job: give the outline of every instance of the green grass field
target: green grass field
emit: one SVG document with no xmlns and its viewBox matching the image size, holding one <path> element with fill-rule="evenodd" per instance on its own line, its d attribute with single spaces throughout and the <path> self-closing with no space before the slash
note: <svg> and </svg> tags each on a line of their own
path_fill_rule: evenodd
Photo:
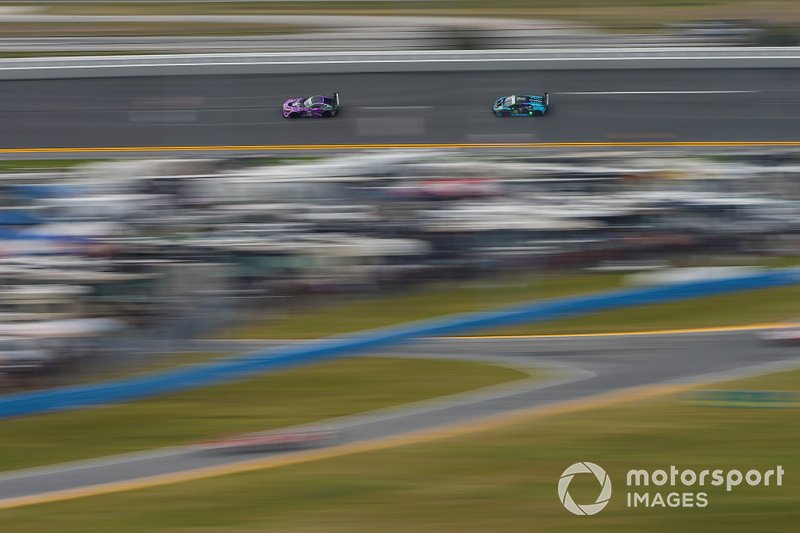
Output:
<svg viewBox="0 0 800 533">
<path fill-rule="evenodd" d="M 112 380 L 149 374 L 186 365 L 203 362 L 228 355 L 224 353 L 194 352 L 185 352 L 171 353 L 167 352 L 151 354 L 135 361 L 113 361 L 106 365 L 87 365 L 79 370 L 41 377 L 31 382 L 15 385 L 5 385 L 2 389 L 2 394 L 54 388 L 86 383 Z"/>
<path fill-rule="evenodd" d="M 481 333 L 508 335 L 582 333 L 598 333 L 628 331 L 640 331 L 729 326 L 776 322 L 794 319 L 800 316 L 800 287 L 795 286 L 745 292 L 728 295 L 710 297 L 671 303 L 636 307 L 605 312 L 564 320 L 499 329 Z"/>
<path fill-rule="evenodd" d="M 524 301 L 559 297 L 612 289 L 620 286 L 622 276 L 618 274 L 585 274 L 559 276 L 545 275 L 483 280 L 464 284 L 460 287 L 448 286 L 430 289 L 406 296 L 368 300 L 331 306 L 325 309 L 298 312 L 281 318 L 254 322 L 250 325 L 233 331 L 226 335 L 235 338 L 314 338 L 374 328 L 451 314 L 483 310 Z"/>
<path fill-rule="evenodd" d="M 586 274 L 558 277 L 546 277 L 482 284 L 456 289 L 427 291 L 409 296 L 342 304 L 323 309 L 298 312 L 281 318 L 254 323 L 225 334 L 233 338 L 314 338 L 380 327 L 450 314 L 484 310 L 519 302 L 595 292 L 621 287 L 622 276 L 615 274 Z M 604 312 L 580 317 L 536 324 L 525 324 L 509 328 L 471 333 L 476 335 L 491 334 L 510 335 L 592 333 L 738 325 L 782 321 L 800 316 L 800 286 L 754 291 Z M 796 263 L 796 258 L 776 258 L 769 261 L 785 267 Z"/>
<path fill-rule="evenodd" d="M 84 159 L 12 159 L 8 160 L 0 160 L 0 172 L 29 172 L 38 171 L 65 170 L 91 162 L 105 161 L 104 160 Z M 8 55 L 0 54 L 0 56 L 9 57 Z M 13 56 L 17 58 L 23 56 Z"/>
<path fill-rule="evenodd" d="M 199 389 L 121 405 L 0 421 L 0 471 L 193 442 L 217 436 L 283 427 L 377 409 L 474 389 L 527 377 L 526 373 L 508 368 L 469 362 L 462 362 L 396 358 L 352 358 L 281 372 L 231 384 Z"/>
<path fill-rule="evenodd" d="M 617 532 L 667 531 L 794 532 L 800 519 L 799 470 L 800 411 L 783 409 L 745 409 L 694 407 L 681 395 L 586 410 L 450 439 L 279 468 L 79 500 L 0 511 L 0 530 L 19 532 L 231 531 L 438 532 L 600 531 Z M 739 487 L 728 493 L 720 487 L 707 487 L 709 506 L 702 509 L 627 509 L 625 474 L 631 468 L 665 469 L 671 465 L 684 469 L 769 469 L 781 465 L 786 472 L 783 487 Z M 557 498 L 557 481 L 566 466 L 579 461 L 593 461 L 607 470 L 615 487 L 611 502 L 599 515 L 576 518 L 562 508 Z M 800 370 L 728 383 L 722 386 L 737 389 L 772 389 L 800 391 Z M 597 493 L 596 486 L 585 485 L 579 476 L 569 489 L 579 503 Z"/>
</svg>

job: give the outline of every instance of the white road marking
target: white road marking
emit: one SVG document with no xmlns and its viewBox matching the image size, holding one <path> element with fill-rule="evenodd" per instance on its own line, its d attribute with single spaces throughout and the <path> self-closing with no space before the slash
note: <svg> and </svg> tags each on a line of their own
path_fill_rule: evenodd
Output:
<svg viewBox="0 0 800 533">
<path fill-rule="evenodd" d="M 560 95 L 646 95 L 692 94 L 741 94 L 758 93 L 762 91 L 754 90 L 672 90 L 670 91 L 589 91 L 565 92 L 553 93 Z"/>
<path fill-rule="evenodd" d="M 52 70 L 157 67 L 236 66 L 271 65 L 340 65 L 355 64 L 456 63 L 511 62 L 544 63 L 562 61 L 570 62 L 579 61 L 594 62 L 611 61 L 615 62 L 648 61 L 698 61 L 717 60 L 728 61 L 755 60 L 795 60 L 800 59 L 798 54 L 783 55 L 779 54 L 763 55 L 751 53 L 743 55 L 721 55 L 687 56 L 681 55 L 613 57 L 508 57 L 472 58 L 457 57 L 439 58 L 429 58 L 424 55 L 412 56 L 398 52 L 392 55 L 403 57 L 398 59 L 382 59 L 374 56 L 380 52 L 362 52 L 363 59 L 320 59 L 280 61 L 267 59 L 279 56 L 275 54 L 265 56 L 265 60 L 257 61 L 212 61 L 216 59 L 226 59 L 226 54 L 201 54 L 191 57 L 191 61 L 172 55 L 155 56 L 149 55 L 123 57 L 134 62 L 119 64 L 89 64 L 84 57 L 69 57 L 59 60 L 58 64 L 39 63 L 38 58 L 26 59 L 17 66 L 6 64 L 0 65 L 0 71 Z M 236 54 L 241 58 L 261 56 L 256 54 Z M 119 60 L 120 56 L 103 57 L 104 61 Z M 463 55 L 463 51 L 453 51 L 448 55 Z M 329 53 L 320 57 L 336 57 L 336 53 Z M 308 54 L 297 53 L 298 58 Z M 83 63 L 69 64 L 74 61 L 80 61 Z"/>
<path fill-rule="evenodd" d="M 408 110 L 419 109 L 417 110 L 431 109 L 434 107 L 432 106 L 367 106 L 360 108 L 366 110 Z"/>
<path fill-rule="evenodd" d="M 466 134 L 465 139 L 469 142 L 491 143 L 504 142 L 508 143 L 523 142 L 534 142 L 537 137 L 533 134 L 513 134 L 491 133 L 477 134 Z"/>
<path fill-rule="evenodd" d="M 365 137 L 400 135 L 415 136 L 424 135 L 426 118 L 422 115 L 398 116 L 393 117 L 391 116 L 376 116 L 368 118 L 356 118 L 356 135 Z"/>
</svg>

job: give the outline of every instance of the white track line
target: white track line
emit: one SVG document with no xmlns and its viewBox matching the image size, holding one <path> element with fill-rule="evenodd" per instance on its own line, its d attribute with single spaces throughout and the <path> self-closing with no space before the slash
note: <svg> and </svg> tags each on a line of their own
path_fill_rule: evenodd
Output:
<svg viewBox="0 0 800 533">
<path fill-rule="evenodd" d="M 369 110 L 419 110 L 432 109 L 432 106 L 365 106 L 360 109 Z"/>
<path fill-rule="evenodd" d="M 766 55 L 744 55 L 742 56 L 703 56 L 695 57 L 689 56 L 593 57 L 559 57 L 545 58 L 541 57 L 497 58 L 445 58 L 361 59 L 343 60 L 271 61 L 213 61 L 209 62 L 199 61 L 195 57 L 193 62 L 176 60 L 171 62 L 139 62 L 144 59 L 139 56 L 130 56 L 137 62 L 120 64 L 67 64 L 67 60 L 62 60 L 55 64 L 29 64 L 36 62 L 26 59 L 27 66 L 12 66 L 8 63 L 0 64 L 0 71 L 55 70 L 90 69 L 109 69 L 153 67 L 164 68 L 187 67 L 207 67 L 305 65 L 348 65 L 371 64 L 440 64 L 487 63 L 543 63 L 584 61 L 589 62 L 628 62 L 645 61 L 649 62 L 660 61 L 724 61 L 728 62 L 746 60 L 799 60 L 800 56 Z"/>
<path fill-rule="evenodd" d="M 567 92 L 553 93 L 560 95 L 652 95 L 688 94 L 743 94 L 758 93 L 762 91 L 754 90 L 670 90 L 668 91 L 589 91 Z"/>
</svg>

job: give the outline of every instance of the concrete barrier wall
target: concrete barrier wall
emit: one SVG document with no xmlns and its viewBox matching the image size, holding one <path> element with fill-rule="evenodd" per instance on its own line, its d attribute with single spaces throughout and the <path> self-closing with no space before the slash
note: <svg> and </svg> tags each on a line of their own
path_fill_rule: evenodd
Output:
<svg viewBox="0 0 800 533">
<path fill-rule="evenodd" d="M 285 347 L 220 358 L 208 363 L 179 368 L 147 376 L 40 391 L 10 394 L 0 397 L 0 418 L 41 413 L 129 401 L 195 388 L 220 384 L 298 365 L 357 354 L 425 337 L 457 334 L 524 323 L 540 322 L 595 312 L 639 305 L 661 303 L 748 290 L 800 284 L 800 268 L 791 268 L 722 279 L 624 290 L 517 305 L 490 311 L 456 315 L 329 338 L 296 343 Z"/>
<path fill-rule="evenodd" d="M 201 54 L 132 55 L 124 56 L 90 56 L 51 58 L 0 59 L 0 79 L 44 79 L 229 74 L 345 73 L 456 71 L 643 69 L 800 68 L 800 48 L 792 47 L 771 48 L 761 47 L 704 47 L 700 48 L 552 49 L 524 49 L 473 51 L 319 52 L 289 53 Z"/>
</svg>

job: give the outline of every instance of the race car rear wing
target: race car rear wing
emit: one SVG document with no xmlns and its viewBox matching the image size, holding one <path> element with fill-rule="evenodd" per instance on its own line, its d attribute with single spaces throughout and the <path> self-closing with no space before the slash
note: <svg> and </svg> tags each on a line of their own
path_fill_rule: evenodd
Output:
<svg viewBox="0 0 800 533">
<path fill-rule="evenodd" d="M 544 95 L 544 104 L 545 106 L 549 106 L 549 92 L 545 92 Z"/>
<path fill-rule="evenodd" d="M 334 98 L 335 105 L 338 109 L 339 105 L 339 94 L 338 92 L 334 92 L 333 96 Z"/>
</svg>

